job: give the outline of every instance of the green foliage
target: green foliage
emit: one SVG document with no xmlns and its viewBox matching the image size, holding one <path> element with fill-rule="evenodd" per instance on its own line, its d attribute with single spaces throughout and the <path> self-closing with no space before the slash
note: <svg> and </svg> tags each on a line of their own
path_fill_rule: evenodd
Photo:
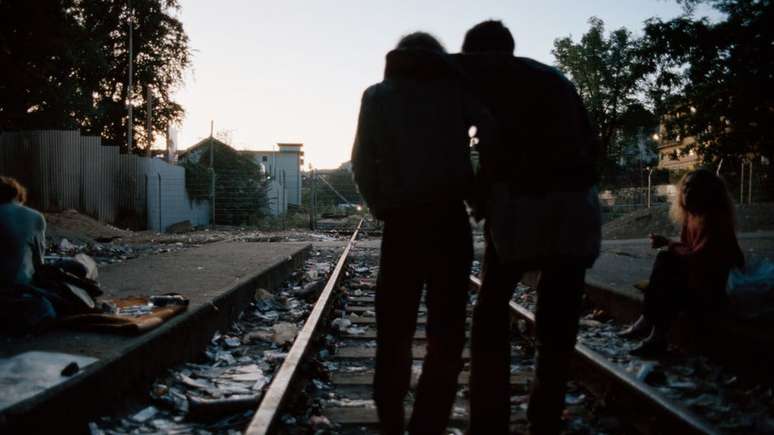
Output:
<svg viewBox="0 0 774 435">
<path fill-rule="evenodd" d="M 205 166 L 187 161 L 184 161 L 179 164 L 185 169 L 186 190 L 191 199 L 201 200 L 210 199 L 211 194 L 210 190 L 211 180 L 211 171 Z"/>
<path fill-rule="evenodd" d="M 190 65 L 190 52 L 187 36 L 175 13 L 179 8 L 179 0 L 132 0 L 132 15 L 125 0 L 60 0 L 42 2 L 0 1 L 0 115 L 0 129 L 32 129 L 81 128 L 85 133 L 101 135 L 105 143 L 127 146 L 127 100 L 134 106 L 134 143 L 139 150 L 148 145 L 148 134 L 164 134 L 168 125 L 180 122 L 185 111 L 170 96 L 181 83 L 183 71 Z M 130 93 L 128 87 L 128 29 L 133 22 L 133 86 Z M 146 95 L 148 88 L 153 96 L 152 132 L 145 131 L 146 117 Z"/>
<path fill-rule="evenodd" d="M 214 172 L 215 180 L 215 219 L 217 224 L 234 225 L 253 225 L 266 216 L 269 204 L 267 192 L 268 182 L 258 166 L 250 159 L 239 154 L 236 150 L 217 140 L 211 139 L 188 151 L 198 154 L 198 158 L 183 158 L 181 163 L 186 169 L 186 185 L 189 195 L 195 198 L 211 198 L 211 173 Z M 210 172 L 210 145 L 213 145 L 214 169 Z"/>
<path fill-rule="evenodd" d="M 569 37 L 555 39 L 553 52 L 559 69 L 570 77 L 577 89 L 597 129 L 601 144 L 600 156 L 604 159 L 601 166 L 610 166 L 622 157 L 626 140 L 631 141 L 634 135 L 643 130 L 650 131 L 656 129 L 657 123 L 652 116 L 642 116 L 647 110 L 643 104 L 643 89 L 650 66 L 641 58 L 640 51 L 641 40 L 632 37 L 628 29 L 622 28 L 606 34 L 603 21 L 595 16 L 589 19 L 590 28 L 577 43 Z"/>
</svg>

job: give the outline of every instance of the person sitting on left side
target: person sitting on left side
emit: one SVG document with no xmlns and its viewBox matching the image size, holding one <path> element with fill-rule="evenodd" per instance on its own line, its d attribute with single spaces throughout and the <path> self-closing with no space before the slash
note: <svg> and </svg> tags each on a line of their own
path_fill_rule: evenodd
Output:
<svg viewBox="0 0 774 435">
<path fill-rule="evenodd" d="M 0 332 L 11 331 L 18 332 L 37 329 L 56 317 L 55 310 L 51 303 L 42 297 L 23 291 L 23 288 L 32 285 L 35 272 L 42 264 L 45 251 L 45 237 L 46 223 L 42 214 L 24 205 L 27 197 L 26 189 L 12 177 L 0 176 Z"/>
</svg>

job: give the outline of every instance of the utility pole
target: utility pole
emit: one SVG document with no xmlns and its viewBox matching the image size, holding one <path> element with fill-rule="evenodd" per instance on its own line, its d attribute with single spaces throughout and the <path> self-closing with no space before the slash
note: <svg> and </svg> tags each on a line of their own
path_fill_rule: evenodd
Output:
<svg viewBox="0 0 774 435">
<path fill-rule="evenodd" d="M 752 203 L 752 188 L 753 176 L 752 178 L 753 170 L 753 159 L 751 158 L 749 163 L 748 180 L 748 204 L 751 205 Z"/>
<path fill-rule="evenodd" d="M 651 208 L 652 192 L 652 175 L 654 168 L 649 167 L 647 168 L 648 172 L 648 180 L 647 201 L 647 208 Z"/>
<path fill-rule="evenodd" d="M 146 155 L 149 157 L 151 156 L 151 149 L 153 140 L 152 123 L 152 95 L 151 91 L 150 86 L 146 86 L 146 123 L 147 145 Z"/>
<path fill-rule="evenodd" d="M 747 163 L 742 158 L 741 169 L 740 191 L 740 198 L 739 203 L 740 205 L 744 204 L 744 192 L 745 182 L 744 184 L 745 176 L 745 163 Z"/>
<path fill-rule="evenodd" d="M 287 201 L 286 178 L 286 174 L 284 168 L 281 172 L 282 183 L 283 205 L 284 212 L 282 215 L 282 223 L 283 221 L 282 227 L 284 231 L 286 229 L 287 211 Z"/>
<path fill-rule="evenodd" d="M 316 227 L 316 181 L 315 170 L 310 166 L 310 172 L 311 176 L 310 183 L 311 190 L 310 205 L 310 229 L 314 231 Z"/>
<path fill-rule="evenodd" d="M 210 181 L 211 203 L 210 201 L 212 216 L 212 221 L 211 225 L 214 230 L 216 225 L 215 200 L 215 182 L 214 159 L 214 139 L 213 137 L 214 121 L 211 121 L 210 141 L 209 154 L 210 152 L 209 167 L 210 177 Z"/>
<path fill-rule="evenodd" d="M 128 63 L 129 61 L 128 70 L 129 75 L 128 78 L 127 97 L 128 103 L 128 152 L 131 153 L 133 146 L 133 109 L 132 105 L 133 73 L 133 11 L 132 9 L 131 0 L 128 0 L 129 22 L 129 30 L 128 35 L 129 39 L 128 44 Z"/>
</svg>

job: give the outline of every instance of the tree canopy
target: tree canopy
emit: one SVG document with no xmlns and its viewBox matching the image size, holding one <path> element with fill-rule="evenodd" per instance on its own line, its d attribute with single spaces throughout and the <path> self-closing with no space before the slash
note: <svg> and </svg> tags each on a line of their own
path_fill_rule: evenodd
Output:
<svg viewBox="0 0 774 435">
<path fill-rule="evenodd" d="M 576 42 L 570 37 L 555 39 L 553 52 L 559 69 L 573 81 L 597 129 L 602 149 L 599 154 L 605 160 L 599 163 L 605 166 L 619 162 L 632 152 L 629 148 L 636 142 L 635 147 L 641 147 L 643 133 L 647 139 L 647 146 L 652 147 L 651 135 L 658 123 L 644 104 L 643 92 L 650 65 L 641 59 L 640 51 L 642 42 L 633 36 L 629 30 L 622 28 L 606 33 L 603 20 L 592 16 L 589 20 L 590 29 Z"/>
<path fill-rule="evenodd" d="M 183 108 L 170 96 L 180 84 L 191 57 L 188 38 L 175 12 L 179 9 L 179 0 L 132 0 L 132 12 L 125 0 L 54 0 L 42 2 L 0 2 L 0 130 L 78 128 L 85 133 L 100 135 L 106 143 L 127 147 L 127 104 L 132 104 L 134 112 L 133 135 L 137 149 L 143 149 L 150 143 L 146 129 L 146 100 L 148 92 L 153 96 L 151 135 L 165 134 L 168 125 L 178 123 L 184 114 Z M 133 33 L 133 89 L 128 89 L 129 42 L 128 31 L 131 24 Z"/>
<path fill-rule="evenodd" d="M 774 26 L 774 8 L 770 0 L 682 0 L 682 4 L 686 7 L 686 15 L 669 21 L 653 19 L 646 24 L 645 31 L 647 46 L 643 49 L 653 63 L 661 66 L 657 78 L 662 85 L 659 90 L 660 108 L 666 128 L 663 134 L 669 139 L 692 136 L 697 140 L 692 146 L 706 161 L 738 161 L 748 155 L 765 157 L 774 163 Z M 723 18 L 715 22 L 691 15 L 693 8 L 700 3 L 708 3 L 722 13 Z"/>
</svg>

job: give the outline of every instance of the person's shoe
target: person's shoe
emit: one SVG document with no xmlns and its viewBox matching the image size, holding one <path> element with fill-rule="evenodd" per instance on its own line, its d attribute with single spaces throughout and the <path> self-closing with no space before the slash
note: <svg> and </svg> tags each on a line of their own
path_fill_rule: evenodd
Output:
<svg viewBox="0 0 774 435">
<path fill-rule="evenodd" d="M 619 337 L 629 339 L 638 339 L 647 337 L 652 334 L 653 327 L 651 323 L 644 318 L 644 316 L 640 316 L 640 318 L 633 324 L 629 327 L 623 330 L 617 334 Z"/>
<path fill-rule="evenodd" d="M 640 345 L 628 352 L 630 355 L 642 358 L 654 358 L 663 355 L 667 352 L 667 341 L 665 337 L 657 337 L 654 333 L 640 343 Z"/>
</svg>

